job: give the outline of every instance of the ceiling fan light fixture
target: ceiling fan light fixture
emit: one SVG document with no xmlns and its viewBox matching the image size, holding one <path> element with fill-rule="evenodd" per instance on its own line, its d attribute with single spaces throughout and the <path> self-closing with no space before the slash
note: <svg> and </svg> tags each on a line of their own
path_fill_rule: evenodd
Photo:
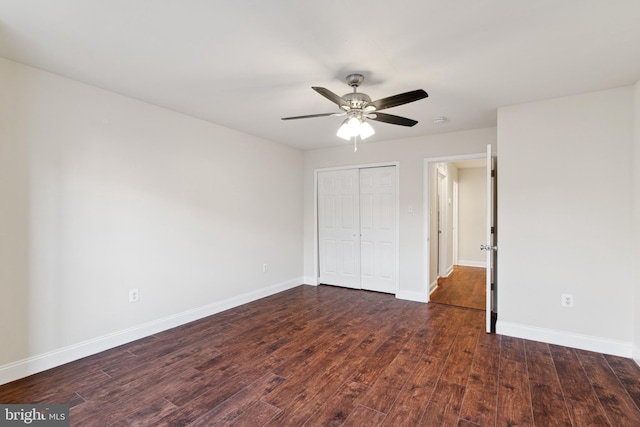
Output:
<svg viewBox="0 0 640 427">
<path fill-rule="evenodd" d="M 371 125 L 365 121 L 360 118 L 354 116 L 344 120 L 337 133 L 337 136 L 345 140 L 349 140 L 356 137 L 360 137 L 360 139 L 365 139 L 375 134 L 375 131 Z"/>
<path fill-rule="evenodd" d="M 342 124 L 339 128 L 337 132 L 337 136 L 347 141 L 351 139 L 351 132 L 348 124 L 349 120 L 350 119 L 345 119 Z"/>
<path fill-rule="evenodd" d="M 360 126 L 360 138 L 364 140 L 365 139 L 375 134 L 375 130 L 374 129 L 368 122 L 364 121 L 363 120 Z"/>
<path fill-rule="evenodd" d="M 350 117 L 347 121 L 346 125 L 351 136 L 354 137 L 360 135 L 361 121 L 359 118 L 355 117 Z"/>
</svg>

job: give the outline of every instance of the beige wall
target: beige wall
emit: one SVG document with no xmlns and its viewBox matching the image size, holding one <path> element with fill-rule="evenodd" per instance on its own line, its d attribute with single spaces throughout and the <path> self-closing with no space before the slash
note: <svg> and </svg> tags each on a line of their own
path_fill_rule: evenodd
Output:
<svg viewBox="0 0 640 427">
<path fill-rule="evenodd" d="M 486 266 L 486 254 L 480 250 L 480 245 L 486 244 L 487 220 L 487 208 L 486 203 L 487 191 L 486 180 L 487 182 L 486 167 L 477 167 L 473 168 L 458 168 L 459 198 L 459 265 Z"/>
<path fill-rule="evenodd" d="M 409 299 L 426 300 L 428 285 L 425 266 L 427 261 L 425 248 L 427 244 L 424 209 L 424 159 L 428 158 L 486 152 L 486 144 L 495 144 L 496 128 L 488 128 L 469 131 L 443 134 L 426 137 L 376 143 L 363 143 L 355 154 L 351 145 L 347 144 L 341 147 L 304 152 L 304 273 L 306 283 L 316 283 L 315 262 L 317 255 L 315 248 L 314 205 L 314 171 L 318 169 L 392 162 L 399 162 L 399 252 L 400 256 L 399 275 L 399 297 Z M 409 214 L 409 206 L 414 210 Z"/>
<path fill-rule="evenodd" d="M 0 284 L 0 375 L 9 364 L 19 363 L 23 373 L 42 366 L 36 356 L 48 354 L 58 362 L 136 337 L 137 327 L 141 334 L 201 315 L 302 282 L 302 152 L 11 62 L 0 59 Z M 128 303 L 128 290 L 139 288 L 140 302 Z M 268 272 L 262 273 L 262 263 L 268 263 Z"/>
<path fill-rule="evenodd" d="M 498 112 L 499 169 L 498 186 L 498 332 L 618 354 L 630 354 L 633 332 L 633 259 L 632 210 L 633 91 L 631 86 L 615 89 L 501 108 Z M 574 294 L 574 308 L 561 307 L 561 297 L 564 293 Z"/>
</svg>

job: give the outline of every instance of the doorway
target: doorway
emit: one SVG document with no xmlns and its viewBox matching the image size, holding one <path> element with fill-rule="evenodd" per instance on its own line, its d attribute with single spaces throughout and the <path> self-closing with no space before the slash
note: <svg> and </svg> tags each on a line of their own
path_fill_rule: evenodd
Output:
<svg viewBox="0 0 640 427">
<path fill-rule="evenodd" d="M 424 171 L 431 177 L 429 187 L 430 193 L 427 198 L 429 218 L 428 230 L 430 230 L 429 253 L 428 259 L 430 292 L 429 301 L 449 305 L 486 311 L 486 255 L 480 248 L 486 240 L 487 208 L 487 183 L 486 179 L 487 161 L 484 154 L 477 155 L 448 158 L 424 163 L 428 170 Z"/>
<path fill-rule="evenodd" d="M 439 277 L 437 286 L 430 296 L 430 302 L 484 311 L 486 307 L 486 267 L 471 267 L 459 265 L 455 265 L 452 272 L 446 277 Z"/>
</svg>

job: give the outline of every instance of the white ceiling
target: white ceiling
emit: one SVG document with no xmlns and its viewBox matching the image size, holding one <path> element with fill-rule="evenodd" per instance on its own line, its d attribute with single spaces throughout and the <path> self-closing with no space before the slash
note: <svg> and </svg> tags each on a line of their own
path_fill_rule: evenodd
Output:
<svg viewBox="0 0 640 427">
<path fill-rule="evenodd" d="M 372 122 L 377 132 L 369 141 L 382 141 L 496 125 L 496 107 L 633 84 L 640 79 L 640 0 L 407 0 L 383 1 L 325 0 L 321 1 L 281 0 L 0 0 L 0 56 L 277 142 L 304 149 L 327 147 L 345 143 L 334 135 L 342 119 L 338 116 L 281 122 L 280 117 L 339 111 L 337 107 L 310 88 L 319 85 L 341 95 L 350 91 L 343 78 L 354 71 L 366 75 L 361 91 L 376 99 L 419 88 L 428 91 L 430 98 L 384 111 L 420 121 L 412 128 Z M 438 126 L 431 121 L 436 116 L 447 116 L 449 121 Z"/>
</svg>

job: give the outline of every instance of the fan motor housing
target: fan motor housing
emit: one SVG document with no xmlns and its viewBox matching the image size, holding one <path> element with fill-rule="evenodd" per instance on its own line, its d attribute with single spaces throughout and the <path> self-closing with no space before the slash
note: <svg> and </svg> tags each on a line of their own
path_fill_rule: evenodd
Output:
<svg viewBox="0 0 640 427">
<path fill-rule="evenodd" d="M 349 93 L 342 96 L 342 97 L 349 105 L 350 109 L 363 109 L 367 103 L 371 102 L 371 98 L 367 94 L 358 92 L 352 92 L 354 93 Z"/>
</svg>

